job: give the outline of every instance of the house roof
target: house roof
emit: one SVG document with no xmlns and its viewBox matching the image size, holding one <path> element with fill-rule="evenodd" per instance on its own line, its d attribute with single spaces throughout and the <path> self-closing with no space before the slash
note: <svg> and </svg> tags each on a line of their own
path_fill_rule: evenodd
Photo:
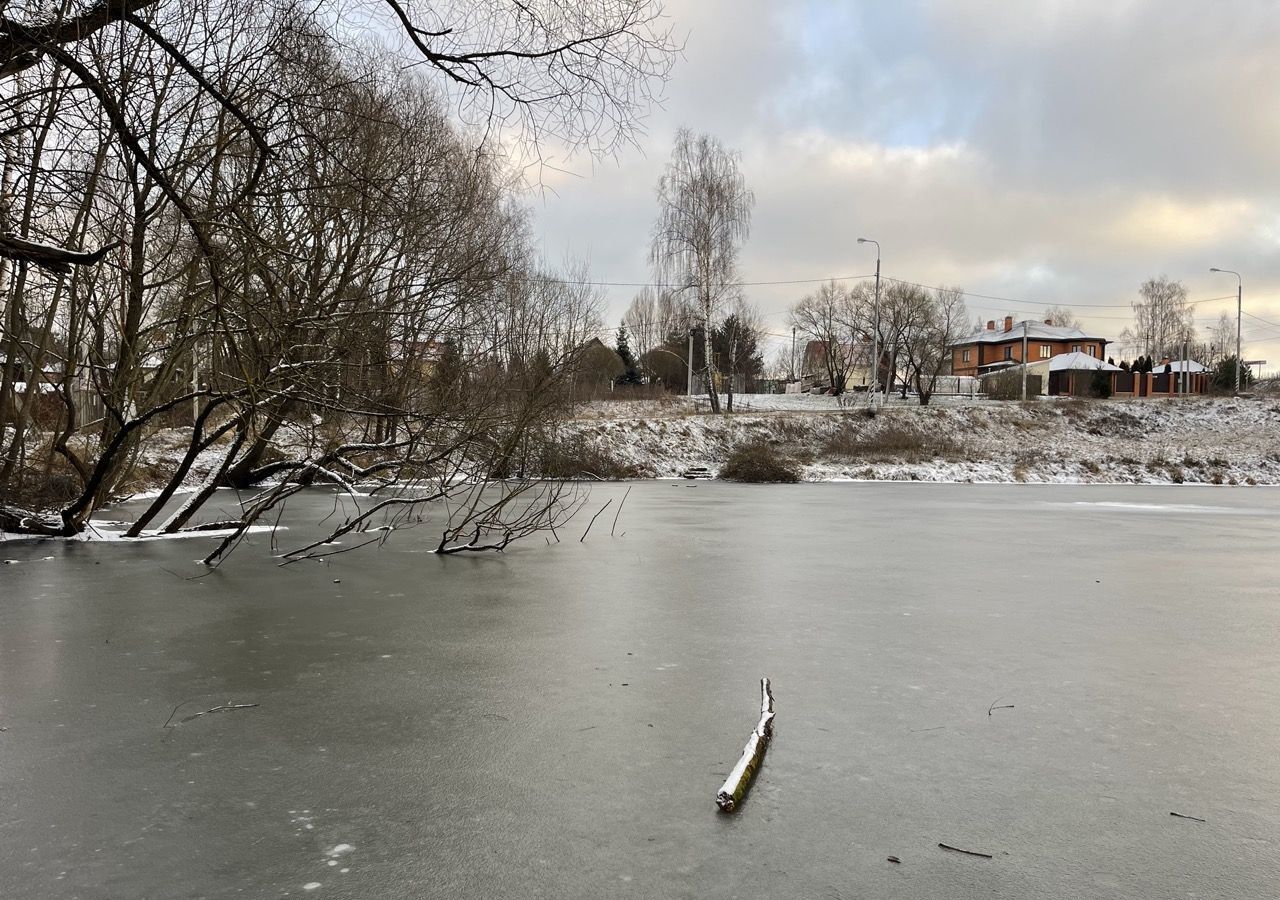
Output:
<svg viewBox="0 0 1280 900">
<path fill-rule="evenodd" d="M 1067 371 L 1098 370 L 1105 371 L 1122 371 L 1119 367 L 1082 352 L 1072 352 L 1058 355 L 1045 359 L 1033 360 L 1027 365 L 1030 370 Z M 999 368 L 1021 368 L 1021 363 L 1005 360 L 983 366 L 979 369 L 989 369 L 988 373 Z"/>
<path fill-rule="evenodd" d="M 1025 324 L 1027 338 L 1031 340 L 1067 341 L 1076 340 L 1095 340 L 1107 342 L 1105 338 L 1090 334 L 1080 329 L 1047 325 L 1039 321 L 1024 320 L 1013 325 L 1012 329 L 1006 331 L 1001 328 L 992 329 L 980 329 L 952 346 L 962 346 L 974 344 L 995 344 L 1022 340 Z"/>
<path fill-rule="evenodd" d="M 1195 372 L 1202 372 L 1207 371 L 1207 367 L 1195 360 L 1177 360 L 1172 362 L 1158 364 L 1154 367 L 1154 371 L 1158 373 L 1166 371 L 1180 373 L 1184 371 Z"/>
<path fill-rule="evenodd" d="M 1072 352 L 1053 356 L 1048 361 L 1048 367 L 1050 371 L 1069 371 L 1088 370 L 1121 371 L 1120 367 L 1110 364 L 1099 358 L 1094 357 L 1082 352 Z"/>
</svg>

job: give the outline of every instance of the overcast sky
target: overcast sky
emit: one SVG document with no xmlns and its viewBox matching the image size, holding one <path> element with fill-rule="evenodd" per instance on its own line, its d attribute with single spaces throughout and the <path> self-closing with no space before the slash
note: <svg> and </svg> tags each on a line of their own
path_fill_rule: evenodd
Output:
<svg viewBox="0 0 1280 900">
<path fill-rule="evenodd" d="M 896 0 L 892 3 L 785 0 L 669 0 L 667 13 L 688 44 L 638 147 L 611 161 L 572 160 L 569 175 L 547 175 L 548 191 L 533 203 L 542 249 L 553 261 L 570 252 L 589 257 L 594 276 L 605 281 L 648 281 L 647 254 L 656 207 L 654 188 L 679 126 L 710 133 L 742 155 L 742 169 L 757 198 L 750 238 L 741 255 L 741 275 L 748 283 L 872 273 L 875 249 L 855 244 L 860 235 L 881 241 L 885 275 L 1028 302 L 966 298 L 974 318 L 1040 317 L 1048 304 L 1065 304 L 1101 335 L 1118 338 L 1143 279 L 1163 274 L 1184 282 L 1194 300 L 1230 295 L 1230 299 L 1197 304 L 1198 325 L 1208 326 L 1223 311 L 1234 313 L 1235 278 L 1208 273 L 1209 266 L 1240 270 L 1244 277 L 1244 309 L 1275 324 L 1244 318 L 1245 356 L 1280 363 L 1280 5 L 1272 0 L 1160 0 Z M 785 332 L 786 308 L 813 286 L 749 286 L 747 293 L 775 332 Z M 635 289 L 609 288 L 608 324 L 615 327 Z"/>
</svg>

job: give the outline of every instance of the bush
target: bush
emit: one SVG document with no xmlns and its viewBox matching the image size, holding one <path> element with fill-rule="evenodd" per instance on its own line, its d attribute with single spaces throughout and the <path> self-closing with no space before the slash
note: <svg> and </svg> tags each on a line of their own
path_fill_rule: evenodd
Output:
<svg viewBox="0 0 1280 900">
<path fill-rule="evenodd" d="M 1234 391 L 1237 366 L 1236 357 L 1233 355 L 1222 360 L 1214 367 L 1211 373 L 1211 387 L 1217 392 L 1225 393 Z M 1249 366 L 1240 365 L 1240 384 L 1242 389 L 1247 389 L 1252 385 L 1253 377 Z"/>
<path fill-rule="evenodd" d="M 1112 394 L 1112 380 L 1109 372 L 1102 370 L 1097 370 L 1093 374 L 1089 390 L 1089 396 L 1102 399 L 1109 398 Z"/>
<path fill-rule="evenodd" d="M 779 454 L 773 447 L 766 443 L 753 443 L 740 447 L 732 452 L 719 472 L 720 479 L 749 483 L 795 483 L 800 481 L 800 472 L 794 463 Z"/>
<path fill-rule="evenodd" d="M 539 446 L 535 459 L 536 474 L 544 478 L 569 480 L 587 478 L 606 480 L 618 480 L 642 477 L 646 474 L 639 466 L 626 462 L 605 449 L 591 443 L 582 435 L 574 435 L 558 441 L 549 441 Z"/>
<path fill-rule="evenodd" d="M 984 376 L 981 381 L 982 390 L 989 399 L 1004 400 L 1020 400 L 1022 396 L 1022 370 L 1003 370 Z M 1027 394 L 1028 398 L 1040 395 L 1042 386 L 1042 375 L 1027 373 Z"/>
</svg>

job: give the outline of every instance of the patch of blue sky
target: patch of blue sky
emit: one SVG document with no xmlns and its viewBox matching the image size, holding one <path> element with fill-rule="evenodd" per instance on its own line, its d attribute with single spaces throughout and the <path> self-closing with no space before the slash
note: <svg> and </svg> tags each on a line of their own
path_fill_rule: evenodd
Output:
<svg viewBox="0 0 1280 900">
<path fill-rule="evenodd" d="M 785 81 L 765 103 L 770 112 L 788 126 L 820 130 L 838 137 L 865 140 L 893 148 L 923 149 L 941 144 L 965 142 L 980 116 L 985 91 L 970 79 L 959 79 L 930 54 L 930 25 L 918 2 L 861 4 L 808 1 L 801 3 L 801 14 L 787 18 L 787 37 L 799 55 L 798 71 Z"/>
</svg>

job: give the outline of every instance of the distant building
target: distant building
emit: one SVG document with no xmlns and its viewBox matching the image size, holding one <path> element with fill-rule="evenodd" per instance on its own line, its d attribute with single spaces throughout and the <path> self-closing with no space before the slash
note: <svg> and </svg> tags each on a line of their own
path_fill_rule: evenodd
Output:
<svg viewBox="0 0 1280 900">
<path fill-rule="evenodd" d="M 1166 361 L 1156 367 L 1152 373 L 1131 372 L 1083 352 L 1071 352 L 1040 360 L 1034 360 L 1026 366 L 1030 384 L 1038 385 L 1038 392 L 1052 396 L 1073 396 L 1080 397 L 1103 396 L 1122 398 L 1163 397 L 1200 394 L 1210 389 L 1210 376 L 1203 366 L 1191 360 L 1184 376 L 1180 363 Z M 989 379 L 1020 378 L 1021 364 L 988 371 Z M 985 383 L 984 390 L 991 390 Z"/>
<path fill-rule="evenodd" d="M 1100 360 L 1104 359 L 1107 340 L 1078 329 L 1054 326 L 1051 320 L 1014 322 L 1012 316 L 1006 316 L 1000 328 L 994 320 L 987 321 L 986 327 L 952 345 L 952 373 L 959 376 L 983 375 L 993 371 L 1022 363 L 1024 332 L 1027 345 L 1028 362 L 1034 363 L 1064 354 L 1079 353 Z"/>
<path fill-rule="evenodd" d="M 805 345 L 801 362 L 801 382 L 803 391 L 818 393 L 828 392 L 832 388 L 827 366 L 827 345 L 824 341 L 810 340 Z M 844 342 L 838 345 L 839 352 L 844 356 L 845 390 L 867 389 L 870 379 L 871 341 L 855 342 Z"/>
</svg>

